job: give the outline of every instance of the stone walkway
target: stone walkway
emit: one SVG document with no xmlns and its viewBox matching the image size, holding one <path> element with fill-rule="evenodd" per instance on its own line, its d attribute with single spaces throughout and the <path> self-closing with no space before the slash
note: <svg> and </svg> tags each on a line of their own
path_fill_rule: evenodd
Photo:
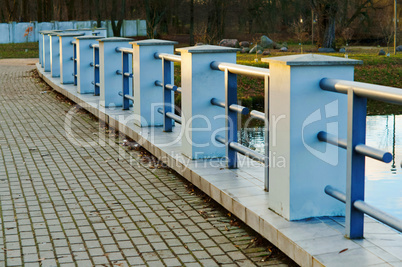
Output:
<svg viewBox="0 0 402 267">
<path fill-rule="evenodd" d="M 230 214 L 185 181 L 153 160 L 152 156 L 132 142 L 124 142 L 86 113 L 54 92 L 33 74 L 33 60 L 0 60 L 0 266 L 228 266 L 295 265 L 291 260 L 240 222 Z"/>
</svg>

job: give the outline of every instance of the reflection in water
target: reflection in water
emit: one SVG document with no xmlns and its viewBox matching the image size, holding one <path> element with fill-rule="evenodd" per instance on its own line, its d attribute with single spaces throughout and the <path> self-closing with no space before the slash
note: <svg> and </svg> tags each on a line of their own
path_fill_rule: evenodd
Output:
<svg viewBox="0 0 402 267">
<path fill-rule="evenodd" d="M 370 158 L 366 158 L 366 201 L 370 204 L 399 218 L 402 219 L 402 171 L 400 162 L 402 161 L 402 115 L 387 115 L 383 116 L 367 116 L 366 144 L 389 152 L 393 153 L 394 157 L 392 162 L 388 164 Z M 260 153 L 264 153 L 264 132 L 262 128 L 250 128 L 239 131 L 239 142 L 246 146 L 254 149 Z"/>
</svg>

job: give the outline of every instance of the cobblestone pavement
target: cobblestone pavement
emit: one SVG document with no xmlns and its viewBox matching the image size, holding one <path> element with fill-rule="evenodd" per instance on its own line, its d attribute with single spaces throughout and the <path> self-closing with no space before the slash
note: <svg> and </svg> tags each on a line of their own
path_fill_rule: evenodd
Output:
<svg viewBox="0 0 402 267">
<path fill-rule="evenodd" d="M 7 60 L 0 60 L 0 266 L 134 266 L 230 266 L 295 265 L 290 260 L 227 212 L 170 170 L 153 161 L 151 155 L 131 143 L 123 147 L 110 131 L 99 125 L 96 120 L 50 89 L 34 75 L 32 62 Z M 80 138 L 86 145 L 79 145 L 66 135 L 65 126 L 66 113 L 72 115 L 71 127 L 75 136 Z"/>
</svg>

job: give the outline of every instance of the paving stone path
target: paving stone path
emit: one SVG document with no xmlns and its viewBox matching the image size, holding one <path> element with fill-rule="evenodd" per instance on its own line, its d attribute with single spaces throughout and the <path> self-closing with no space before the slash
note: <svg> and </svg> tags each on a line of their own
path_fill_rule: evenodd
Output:
<svg viewBox="0 0 402 267">
<path fill-rule="evenodd" d="M 130 146 L 122 146 L 120 140 L 90 116 L 47 87 L 35 74 L 32 60 L 0 60 L 0 266 L 226 266 L 295 265 L 291 261 L 271 245 L 238 221 L 216 204 L 171 171 L 152 161 L 152 157 L 141 149 Z M 66 134 L 66 125 L 71 127 L 72 135 Z"/>
</svg>

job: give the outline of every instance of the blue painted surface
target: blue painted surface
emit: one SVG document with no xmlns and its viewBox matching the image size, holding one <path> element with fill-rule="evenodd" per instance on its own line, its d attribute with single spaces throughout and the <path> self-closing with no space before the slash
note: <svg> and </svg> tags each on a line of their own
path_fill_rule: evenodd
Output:
<svg viewBox="0 0 402 267">
<path fill-rule="evenodd" d="M 402 170 L 401 166 L 402 156 L 402 115 L 395 116 L 395 129 L 393 124 L 394 120 L 394 115 L 387 115 L 385 116 L 368 116 L 366 128 L 366 144 L 392 153 L 395 145 L 395 152 L 396 156 L 394 162 L 395 166 L 393 169 L 393 162 L 388 164 L 366 157 L 366 178 L 365 201 L 370 204 L 401 219 L 402 219 Z M 264 132 L 262 128 L 249 128 L 238 131 L 240 143 L 254 149 L 260 153 L 264 153 Z M 394 128 L 395 130 L 395 138 L 394 135 Z"/>
</svg>

